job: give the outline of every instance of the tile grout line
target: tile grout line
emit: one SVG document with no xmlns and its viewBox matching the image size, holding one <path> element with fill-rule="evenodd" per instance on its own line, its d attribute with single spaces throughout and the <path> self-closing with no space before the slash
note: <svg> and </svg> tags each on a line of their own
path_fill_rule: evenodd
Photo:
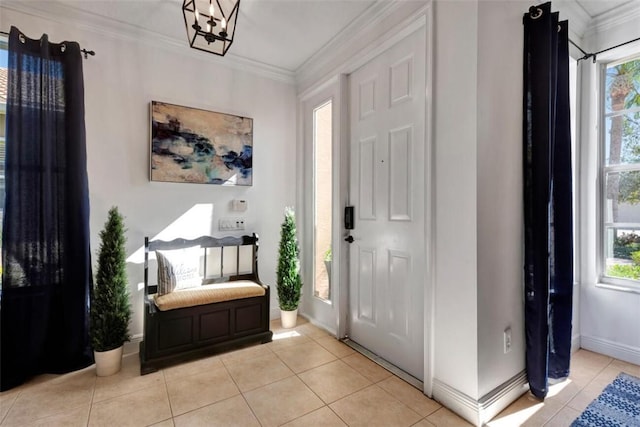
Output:
<svg viewBox="0 0 640 427">
<path fill-rule="evenodd" d="M 563 409 L 567 408 L 580 413 L 580 414 L 584 411 L 580 411 L 568 405 L 577 395 L 583 391 L 605 370 L 612 364 L 615 359 L 612 358 L 602 369 L 595 373 L 589 382 L 583 387 L 571 398 L 561 406 L 559 410 L 552 415 L 551 418 L 544 423 L 543 427 L 548 425 Z"/>
<path fill-rule="evenodd" d="M 252 408 L 243 392 L 240 392 L 240 395 L 249 409 L 256 420 L 260 426 L 263 426 L 263 423 L 261 421 L 258 417 L 253 408 Z"/>
<path fill-rule="evenodd" d="M 16 397 L 13 400 L 11 404 L 7 410 L 6 414 L 0 420 L 0 425 L 2 425 L 6 419 L 16 402 L 17 400 L 21 395 L 24 391 L 25 390 L 19 390 L 17 393 Z"/>
<path fill-rule="evenodd" d="M 229 370 L 224 359 L 220 358 L 221 362 L 223 366 L 227 372 L 229 376 L 238 390 L 240 395 L 247 406 L 256 420 L 260 426 L 264 426 L 260 420 L 248 401 L 244 393 L 240 388 L 235 379 Z M 229 399 L 233 397 L 236 397 L 232 395 Z M 248 390 L 248 392 L 250 391 L 252 390 Z M 251 389 L 254 390 L 256 389 Z"/>
<path fill-rule="evenodd" d="M 92 393 L 89 407 L 89 411 L 86 422 L 86 426 L 88 427 L 91 418 L 91 414 L 93 409 L 94 399 L 96 391 L 97 385 L 97 378 L 98 380 L 97 374 L 95 375 Z"/>
<path fill-rule="evenodd" d="M 351 356 L 354 352 L 341 357 L 335 354 L 318 342 L 318 340 L 314 337 L 301 333 L 311 341 L 315 343 L 332 355 L 335 359 L 305 370 L 300 372 L 294 372 L 294 374 L 302 384 L 314 394 L 323 404 L 323 406 L 310 411 L 284 423 L 286 424 L 301 418 L 325 407 L 329 409 L 333 413 L 348 427 L 348 423 L 337 414 L 329 405 L 363 390 L 368 387 L 375 385 L 375 382 L 367 378 L 354 368 L 342 360 L 345 357 Z M 336 361 L 340 361 L 357 373 L 363 376 L 370 384 L 358 390 L 352 392 L 331 403 L 326 403 L 299 375 L 312 370 L 327 365 Z M 293 370 L 285 361 L 281 359 L 278 353 L 274 350 L 272 350 L 281 362 L 285 364 L 289 369 Z M 325 336 L 318 336 L 318 338 L 325 338 Z M 335 341 L 339 342 L 341 341 L 337 340 Z"/>
<path fill-rule="evenodd" d="M 175 426 L 175 424 L 174 417 L 175 419 L 174 411 L 172 406 L 170 394 L 168 390 L 168 386 L 165 374 L 165 369 L 161 369 L 163 384 L 166 392 L 170 410 L 171 415 L 170 419 L 171 419 L 173 425 Z"/>
<path fill-rule="evenodd" d="M 349 425 L 345 419 L 344 419 L 336 412 L 327 404 L 326 407 L 331 411 L 347 426 L 349 426 Z"/>
</svg>

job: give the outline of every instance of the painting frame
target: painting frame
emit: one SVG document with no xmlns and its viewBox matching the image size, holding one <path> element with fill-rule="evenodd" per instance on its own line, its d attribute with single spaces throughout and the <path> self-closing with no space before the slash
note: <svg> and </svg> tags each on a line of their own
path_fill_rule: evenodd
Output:
<svg viewBox="0 0 640 427">
<path fill-rule="evenodd" d="M 174 104 L 161 101 L 151 101 L 149 106 L 150 110 L 149 177 L 151 182 L 193 183 L 232 186 L 253 186 L 253 118 Z"/>
</svg>

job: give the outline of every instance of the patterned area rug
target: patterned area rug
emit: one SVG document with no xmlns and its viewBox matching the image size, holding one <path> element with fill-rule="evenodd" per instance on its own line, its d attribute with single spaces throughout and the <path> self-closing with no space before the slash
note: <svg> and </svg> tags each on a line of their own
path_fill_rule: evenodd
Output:
<svg viewBox="0 0 640 427">
<path fill-rule="evenodd" d="M 618 427 L 640 427 L 640 379 L 622 372 L 612 383 L 607 386 L 597 399 L 592 402 L 585 410 L 571 425 L 573 427 L 591 427 L 595 426 Z"/>
</svg>

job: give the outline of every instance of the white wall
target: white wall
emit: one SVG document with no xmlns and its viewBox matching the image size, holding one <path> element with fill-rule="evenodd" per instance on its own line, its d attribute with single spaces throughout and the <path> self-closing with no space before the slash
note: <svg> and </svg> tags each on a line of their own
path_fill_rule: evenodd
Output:
<svg viewBox="0 0 640 427">
<path fill-rule="evenodd" d="M 524 335 L 522 289 L 522 170 L 521 145 L 522 53 L 522 15 L 529 7 L 519 2 L 466 0 L 453 2 L 444 0 L 433 3 L 434 27 L 433 125 L 432 130 L 434 168 L 431 172 L 434 183 L 434 291 L 433 312 L 432 369 L 435 397 L 445 399 L 452 396 L 477 402 L 490 391 L 521 373 L 524 368 Z M 340 52 L 331 59 L 315 58 L 316 67 L 305 67 L 300 77 L 299 91 L 312 90 L 314 78 L 317 84 L 344 70 L 343 59 L 360 52 L 355 48 L 350 52 Z M 508 355 L 503 355 L 503 331 L 508 325 L 513 329 L 513 349 Z M 405 17 L 416 9 L 404 9 Z"/>
<path fill-rule="evenodd" d="M 135 337 L 142 333 L 142 297 L 143 267 L 140 249 L 146 236 L 154 237 L 161 232 L 164 238 L 181 237 L 195 237 L 202 234 L 226 234 L 217 231 L 218 217 L 239 215 L 229 211 L 229 203 L 234 197 L 248 200 L 249 209 L 241 215 L 246 218 L 246 233 L 257 232 L 260 237 L 260 277 L 266 283 L 274 285 L 279 230 L 284 206 L 295 204 L 295 136 L 296 102 L 294 86 L 228 67 L 212 60 L 212 54 L 194 52 L 185 44 L 184 51 L 136 41 L 127 37 L 114 37 L 64 23 L 47 20 L 2 8 L 0 27 L 6 29 L 13 24 L 30 37 L 38 39 L 43 32 L 48 33 L 51 41 L 76 40 L 84 47 L 96 51 L 96 56 L 84 61 L 85 99 L 89 185 L 91 209 L 91 245 L 94 263 L 99 244 L 98 233 L 102 229 L 108 209 L 113 205 L 117 205 L 125 217 L 129 277 L 134 314 L 130 330 Z M 149 182 L 149 103 L 151 99 L 246 116 L 254 119 L 254 174 L 252 187 L 224 187 L 212 185 Z M 272 285 L 272 314 L 277 308 L 275 288 Z"/>
<path fill-rule="evenodd" d="M 479 396 L 483 396 L 524 369 L 525 347 L 523 297 L 523 268 L 522 125 L 522 66 L 523 32 L 522 17 L 529 7 L 521 2 L 481 1 L 478 8 L 478 94 L 477 98 L 478 126 L 477 172 L 478 244 L 478 330 Z M 505 355 L 503 333 L 508 326 L 512 331 L 512 350 Z"/>
<path fill-rule="evenodd" d="M 434 79 L 434 123 L 433 136 L 435 163 L 435 301 L 433 350 L 434 354 L 434 379 L 456 389 L 472 398 L 478 398 L 477 269 L 477 218 L 476 214 L 477 192 L 476 180 L 477 172 L 477 74 L 478 52 L 477 48 L 478 6 L 476 1 L 443 1 L 435 2 L 434 13 L 435 36 Z"/>
</svg>

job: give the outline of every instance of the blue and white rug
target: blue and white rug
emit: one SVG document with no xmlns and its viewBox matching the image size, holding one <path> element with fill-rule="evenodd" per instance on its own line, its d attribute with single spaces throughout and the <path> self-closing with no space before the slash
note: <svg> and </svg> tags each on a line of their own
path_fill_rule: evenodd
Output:
<svg viewBox="0 0 640 427">
<path fill-rule="evenodd" d="M 592 427 L 596 426 L 611 427 L 640 427 L 640 379 L 622 372 L 614 381 L 605 388 L 598 398 L 591 403 L 585 410 L 571 425 L 571 427 Z"/>
</svg>

